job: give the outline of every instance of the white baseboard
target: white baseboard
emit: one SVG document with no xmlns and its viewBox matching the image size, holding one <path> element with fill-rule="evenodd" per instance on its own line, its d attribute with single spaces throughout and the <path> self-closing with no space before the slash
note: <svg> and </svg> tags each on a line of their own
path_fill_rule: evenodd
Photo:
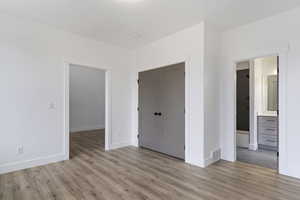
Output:
<svg viewBox="0 0 300 200">
<path fill-rule="evenodd" d="M 244 134 L 249 135 L 249 131 L 237 130 L 236 133 L 239 134 Z"/>
<path fill-rule="evenodd" d="M 258 148 L 258 144 L 257 143 L 255 144 L 249 144 L 249 150 L 256 151 Z"/>
<path fill-rule="evenodd" d="M 221 149 L 216 149 L 216 150 L 211 152 L 209 157 L 205 159 L 204 164 L 205 167 L 207 167 L 212 164 L 220 160 L 221 158 Z"/>
<path fill-rule="evenodd" d="M 105 125 L 95 125 L 97 126 L 92 126 L 78 127 L 70 128 L 70 132 L 72 133 L 76 132 L 87 131 L 92 130 L 105 129 Z"/>
<path fill-rule="evenodd" d="M 110 146 L 110 150 L 121 148 L 129 146 L 133 145 L 132 144 L 132 142 L 130 141 L 123 141 L 125 142 L 112 143 Z"/>
<path fill-rule="evenodd" d="M 133 139 L 132 143 L 130 144 L 133 146 L 138 147 L 139 145 L 138 139 Z"/>
<path fill-rule="evenodd" d="M 30 160 L 20 161 L 21 162 L 16 162 L 0 165 L 0 174 L 3 174 L 11 172 L 29 168 L 35 167 L 48 164 L 57 162 L 65 160 L 68 160 L 67 156 L 64 154 L 60 154 L 56 155 L 53 155 L 41 158 L 34 159 Z"/>
<path fill-rule="evenodd" d="M 220 158 L 216 159 L 215 159 L 211 157 L 205 159 L 204 167 L 207 167 L 212 164 L 220 160 Z"/>
<path fill-rule="evenodd" d="M 236 162 L 236 158 L 234 156 L 226 155 L 222 154 L 221 156 L 221 160 L 227 161 L 230 162 Z"/>
<path fill-rule="evenodd" d="M 204 162 L 201 158 L 201 160 L 196 159 L 198 160 L 190 159 L 192 158 L 188 159 L 186 157 L 185 163 L 198 167 L 203 168 L 205 168 Z"/>
<path fill-rule="evenodd" d="M 296 172 L 291 172 L 287 170 L 279 170 L 279 174 L 294 178 L 296 178 L 300 179 L 300 174 Z"/>
</svg>

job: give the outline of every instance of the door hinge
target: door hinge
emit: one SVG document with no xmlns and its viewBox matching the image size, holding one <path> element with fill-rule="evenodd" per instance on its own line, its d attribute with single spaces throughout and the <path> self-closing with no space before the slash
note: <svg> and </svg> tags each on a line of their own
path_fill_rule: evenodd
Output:
<svg viewBox="0 0 300 200">
<path fill-rule="evenodd" d="M 140 110 L 138 106 L 137 109 L 138 112 Z"/>
<path fill-rule="evenodd" d="M 140 84 L 140 79 L 138 79 L 137 82 L 137 84 Z"/>
<path fill-rule="evenodd" d="M 186 149 L 185 145 L 184 147 L 184 151 Z"/>
<path fill-rule="evenodd" d="M 138 140 L 140 138 L 140 134 L 138 134 L 137 136 Z"/>
</svg>

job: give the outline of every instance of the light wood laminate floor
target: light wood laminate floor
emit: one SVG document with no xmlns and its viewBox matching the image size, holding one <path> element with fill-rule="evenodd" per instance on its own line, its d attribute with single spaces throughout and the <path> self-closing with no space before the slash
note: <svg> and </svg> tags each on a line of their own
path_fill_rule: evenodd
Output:
<svg viewBox="0 0 300 200">
<path fill-rule="evenodd" d="M 147 150 L 133 147 L 128 147 L 104 153 L 104 135 L 102 130 L 93 132 L 72 134 L 71 139 L 71 160 L 2 175 L 0 175 L 0 199 L 9 200 L 33 200 L 64 199 L 71 200 L 75 199 L 100 200 L 133 200 L 140 199 L 190 200 L 213 199 L 242 200 L 250 199 L 261 200 L 268 199 L 277 200 L 300 199 L 300 180 L 278 175 L 273 170 L 238 162 L 233 163 L 221 161 L 205 169 L 191 166 L 173 158 Z"/>
</svg>

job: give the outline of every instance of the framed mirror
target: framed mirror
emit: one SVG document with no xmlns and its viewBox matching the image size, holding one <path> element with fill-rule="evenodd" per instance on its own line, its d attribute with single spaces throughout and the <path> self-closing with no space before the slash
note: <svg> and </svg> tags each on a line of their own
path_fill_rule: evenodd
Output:
<svg viewBox="0 0 300 200">
<path fill-rule="evenodd" d="M 267 107 L 268 111 L 277 111 L 278 107 L 278 90 L 277 75 L 269 75 L 267 78 Z"/>
</svg>

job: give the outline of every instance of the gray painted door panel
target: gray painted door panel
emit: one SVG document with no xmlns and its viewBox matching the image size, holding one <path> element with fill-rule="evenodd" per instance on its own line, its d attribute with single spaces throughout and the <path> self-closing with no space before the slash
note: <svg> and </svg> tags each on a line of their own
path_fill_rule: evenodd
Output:
<svg viewBox="0 0 300 200">
<path fill-rule="evenodd" d="M 159 94 L 156 89 L 160 87 L 160 76 L 154 71 L 150 71 L 147 73 L 141 73 L 139 77 L 139 117 L 139 125 L 140 129 L 139 134 L 139 142 L 140 146 L 146 147 L 152 149 L 159 149 L 160 145 L 159 141 L 161 130 L 161 126 L 159 118 L 153 114 L 159 109 Z"/>
<path fill-rule="evenodd" d="M 185 159 L 185 152 L 184 148 L 185 144 L 185 115 L 184 111 L 185 105 L 185 80 L 184 73 L 185 65 L 183 63 L 139 73 L 139 78 L 140 82 L 139 87 L 139 146 L 144 147 L 170 155 L 178 158 Z M 154 113 L 160 113 L 163 115 L 154 115 Z"/>
</svg>

